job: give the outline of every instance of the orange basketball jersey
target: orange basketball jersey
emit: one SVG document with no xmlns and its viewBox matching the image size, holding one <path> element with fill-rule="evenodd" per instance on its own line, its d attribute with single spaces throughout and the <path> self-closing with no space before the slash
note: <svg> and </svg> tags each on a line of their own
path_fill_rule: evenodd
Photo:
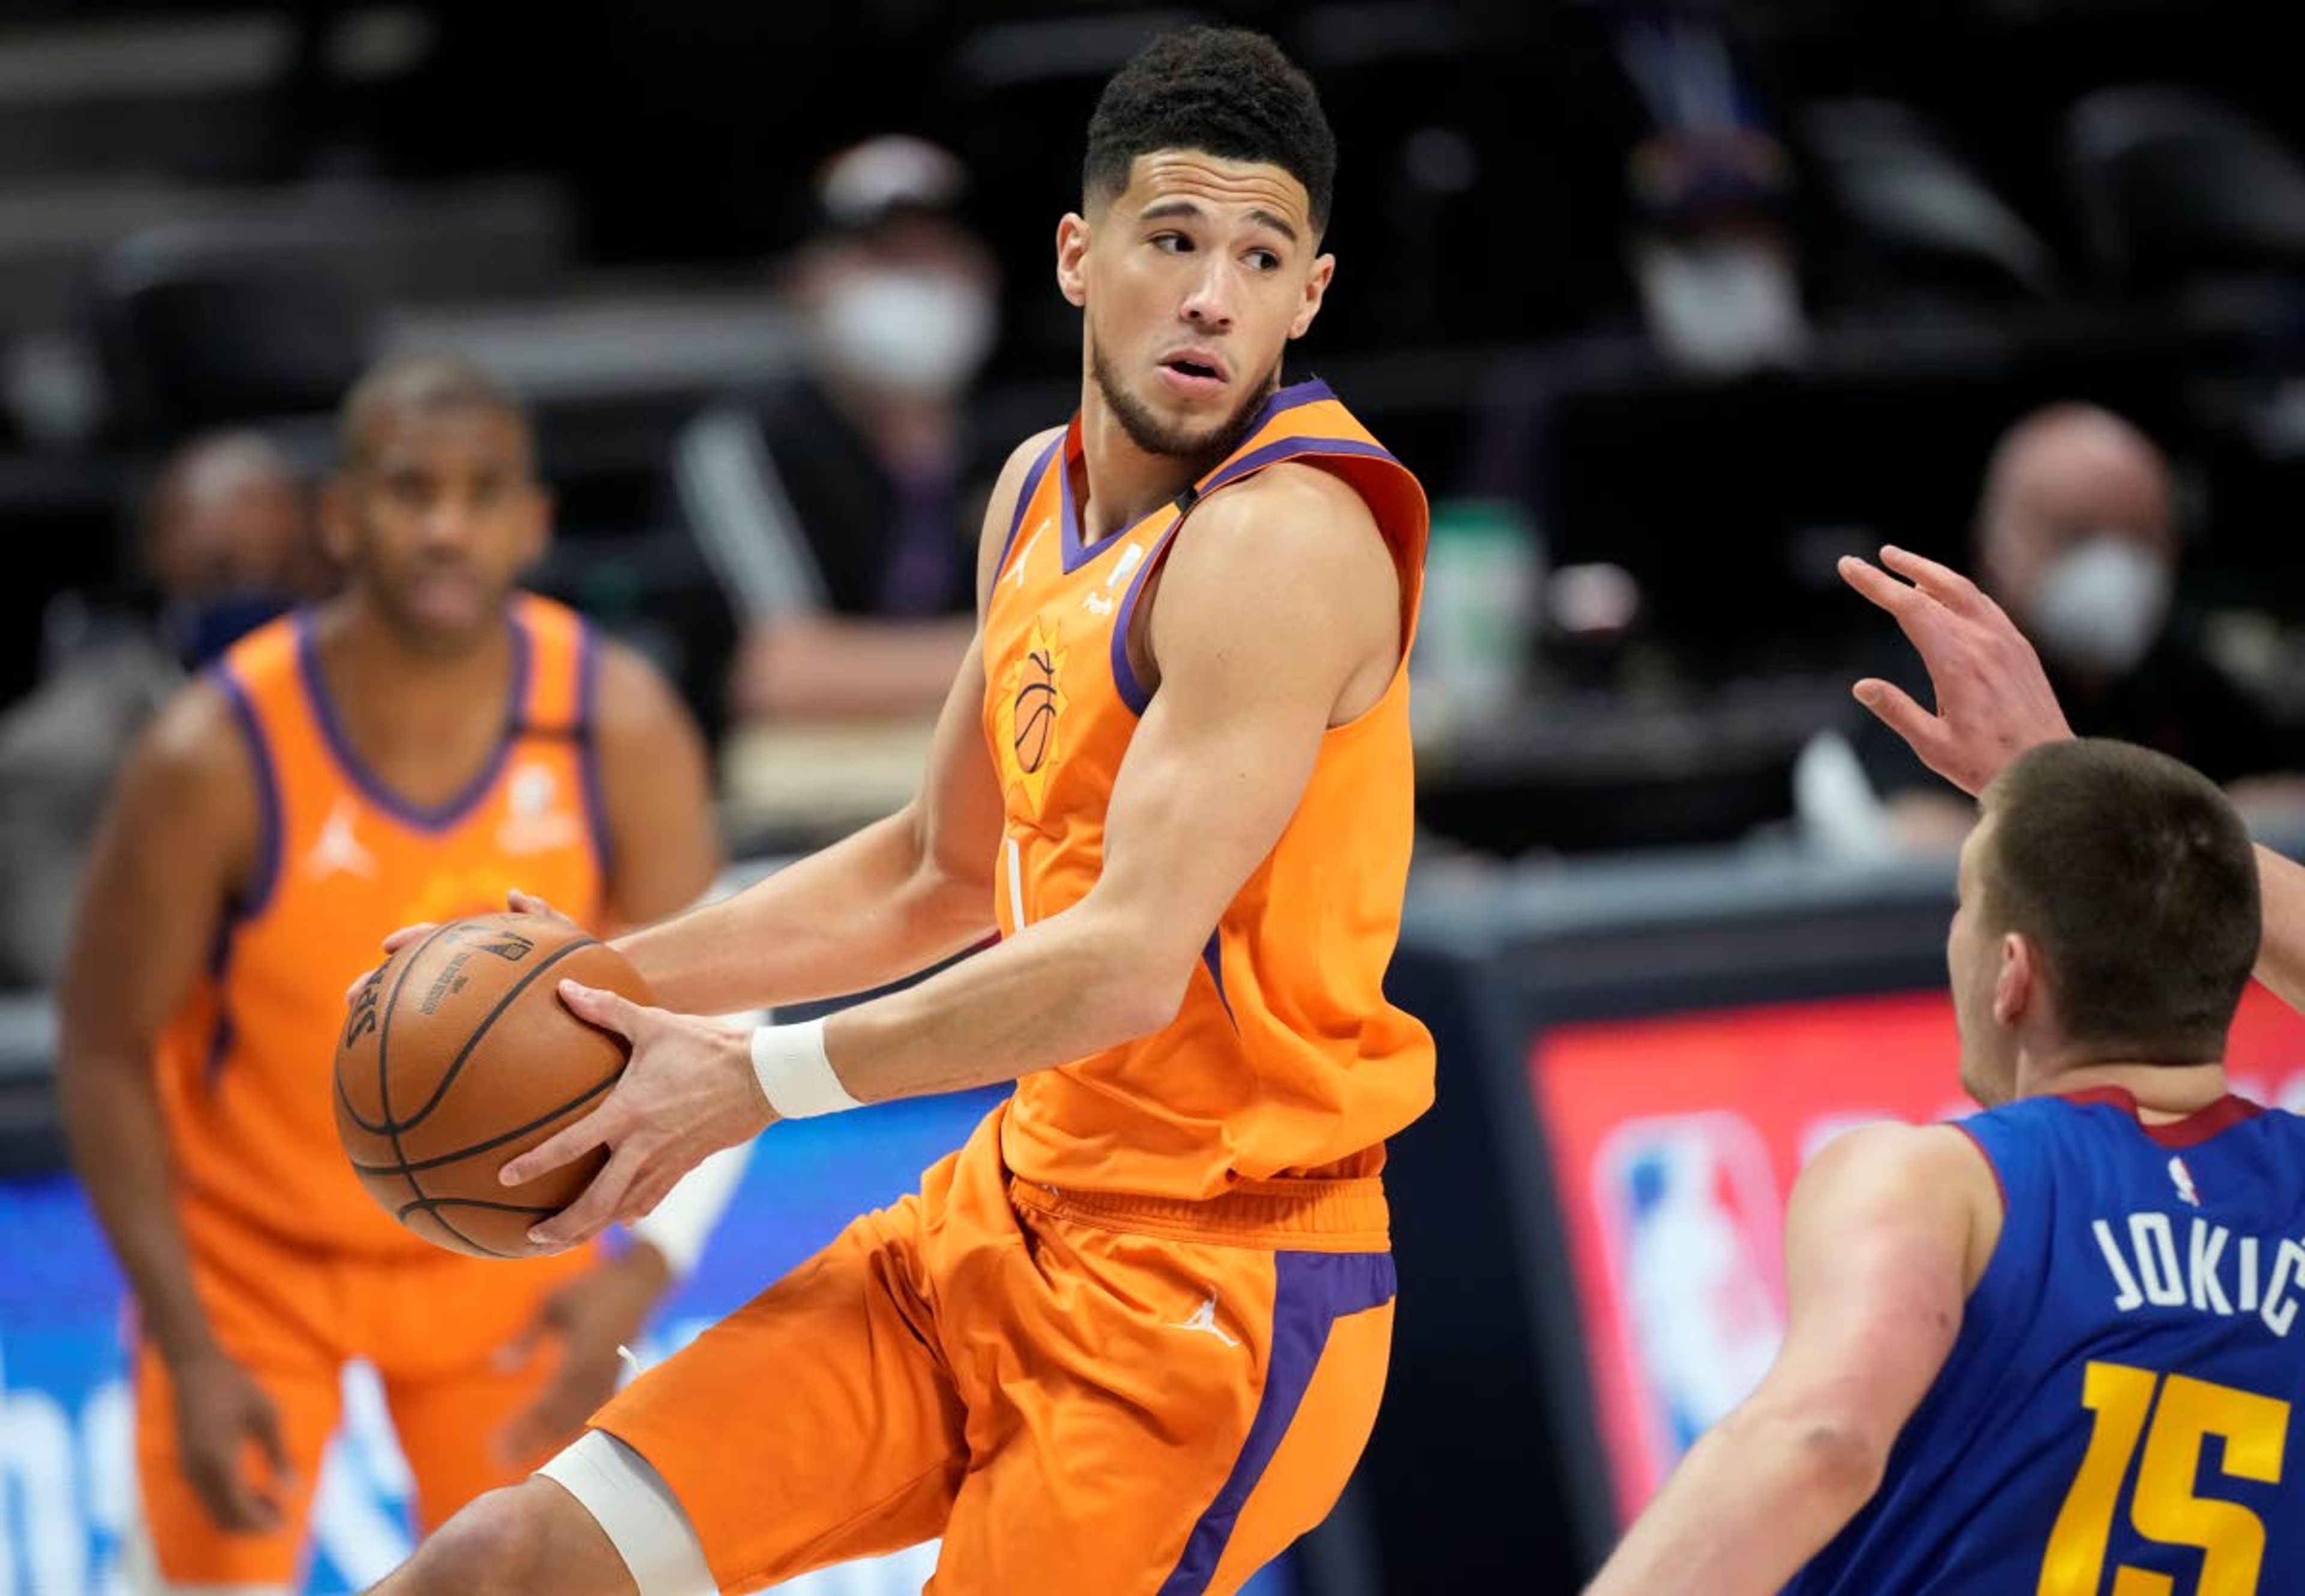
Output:
<svg viewBox="0 0 2305 1596">
<path fill-rule="evenodd" d="M 1377 704 L 1326 734 L 1304 796 L 1274 847 L 1221 917 L 1175 1022 L 1155 1034 L 1020 1080 L 1007 1119 L 1002 1154 L 1022 1178 L 1061 1188 L 1203 1200 L 1249 1181 L 1299 1175 L 1368 1176 L 1382 1167 L 1382 1140 L 1416 1116 L 1432 1100 L 1434 1052 L 1423 1025 L 1386 1001 L 1382 981 L 1395 945 L 1412 840 L 1412 764 L 1406 663 L 1421 584 L 1428 513 L 1416 478 L 1363 429 L 1321 382 L 1284 388 L 1271 399 L 1238 449 L 1170 506 L 1092 546 L 1084 546 L 1072 480 L 1081 447 L 1078 418 L 1035 465 L 1022 493 L 985 615 L 985 730 L 1002 777 L 1007 821 L 995 896 L 1004 934 L 1077 904 L 1099 878 L 1106 808 L 1147 694 L 1127 655 L 1127 629 L 1149 579 L 1207 497 L 1282 461 L 1302 462 L 1338 474 L 1367 502 L 1398 563 L 1403 601 L 1403 660 Z"/>
<path fill-rule="evenodd" d="M 505 726 L 494 754 L 465 790 L 438 808 L 421 808 L 391 791 L 361 765 L 327 696 L 308 614 L 300 613 L 262 628 L 231 649 L 212 676 L 232 705 L 255 772 L 263 825 L 258 863 L 242 901 L 232 906 L 206 978 L 163 1036 L 157 1062 L 187 1226 L 258 1227 L 302 1246 L 374 1255 L 427 1254 L 429 1245 L 392 1221 L 358 1186 L 338 1143 L 332 1114 L 333 1059 L 345 1016 L 344 991 L 353 976 L 378 962 L 379 938 L 400 925 L 498 909 L 513 886 L 540 895 L 583 922 L 595 923 L 602 905 L 607 838 L 590 738 L 597 652 L 591 629 L 566 607 L 524 595 L 511 608 L 513 649 Z"/>
</svg>

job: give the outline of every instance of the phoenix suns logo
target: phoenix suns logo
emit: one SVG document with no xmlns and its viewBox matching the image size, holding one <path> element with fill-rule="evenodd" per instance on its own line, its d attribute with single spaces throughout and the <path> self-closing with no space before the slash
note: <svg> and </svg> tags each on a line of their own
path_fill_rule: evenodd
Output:
<svg viewBox="0 0 2305 1596">
<path fill-rule="evenodd" d="M 1036 811 L 1041 804 L 1056 753 L 1059 715 L 1067 700 L 1059 684 L 1067 652 L 1060 643 L 1059 632 L 1036 617 L 1024 653 L 1010 666 L 1004 683 L 999 719 L 1002 757 L 1014 785 L 1020 786 Z"/>
</svg>

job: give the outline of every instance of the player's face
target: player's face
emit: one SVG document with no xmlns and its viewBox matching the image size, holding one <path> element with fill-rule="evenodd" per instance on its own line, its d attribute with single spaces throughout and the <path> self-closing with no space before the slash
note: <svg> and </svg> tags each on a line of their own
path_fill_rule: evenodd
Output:
<svg viewBox="0 0 2305 1596">
<path fill-rule="evenodd" d="M 1059 233 L 1059 278 L 1068 300 L 1084 310 L 1084 363 L 1102 399 L 1138 448 L 1154 454 L 1194 459 L 1230 440 L 1277 384 L 1282 350 L 1311 327 L 1333 270 L 1333 258 L 1319 252 L 1306 192 L 1301 182 L 1276 165 L 1229 160 L 1187 149 L 1154 152 L 1135 159 L 1127 188 L 1084 218 L 1068 215 Z"/>
<path fill-rule="evenodd" d="M 1995 1016 L 1995 1001 L 2001 967 L 2000 938 L 1978 923 L 1982 890 L 1980 872 L 1993 824 L 1989 816 L 1971 830 L 1961 849 L 1958 876 L 1958 905 L 1948 936 L 1947 962 L 1961 1048 L 1961 1086 L 1982 1106 L 1990 1107 L 2012 1100 L 2015 1088 L 2015 1038 Z"/>
<path fill-rule="evenodd" d="M 534 479 L 526 429 L 517 418 L 497 411 L 462 407 L 434 412 L 387 413 L 378 420 L 361 458 L 331 486 L 325 515 L 331 551 L 344 565 L 351 581 L 405 639 L 427 649 L 455 650 L 484 637 L 499 624 L 517 576 L 541 554 L 547 534 L 549 500 Z"/>
</svg>

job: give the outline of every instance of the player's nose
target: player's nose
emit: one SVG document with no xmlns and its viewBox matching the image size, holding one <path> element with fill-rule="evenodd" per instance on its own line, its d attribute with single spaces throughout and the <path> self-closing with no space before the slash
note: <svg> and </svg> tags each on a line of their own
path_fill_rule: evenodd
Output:
<svg viewBox="0 0 2305 1596">
<path fill-rule="evenodd" d="M 1199 275 L 1179 310 L 1183 319 L 1196 327 L 1211 330 L 1229 330 L 1234 317 L 1235 285 L 1230 273 L 1221 264 L 1214 263 Z"/>
</svg>

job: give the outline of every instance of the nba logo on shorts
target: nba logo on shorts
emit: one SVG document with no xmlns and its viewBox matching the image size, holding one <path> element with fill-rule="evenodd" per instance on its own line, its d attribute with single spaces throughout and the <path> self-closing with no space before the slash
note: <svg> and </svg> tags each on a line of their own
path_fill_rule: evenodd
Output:
<svg viewBox="0 0 2305 1596">
<path fill-rule="evenodd" d="M 1621 1325 L 1618 1354 L 1629 1367 L 1637 1430 L 1654 1483 L 1697 1437 L 1747 1396 L 1765 1372 L 1782 1338 L 1781 1206 L 1766 1147 L 1749 1124 L 1735 1114 L 1715 1112 L 1630 1121 L 1616 1129 L 1600 1147 L 1594 1169 L 1595 1203 Z"/>
</svg>

